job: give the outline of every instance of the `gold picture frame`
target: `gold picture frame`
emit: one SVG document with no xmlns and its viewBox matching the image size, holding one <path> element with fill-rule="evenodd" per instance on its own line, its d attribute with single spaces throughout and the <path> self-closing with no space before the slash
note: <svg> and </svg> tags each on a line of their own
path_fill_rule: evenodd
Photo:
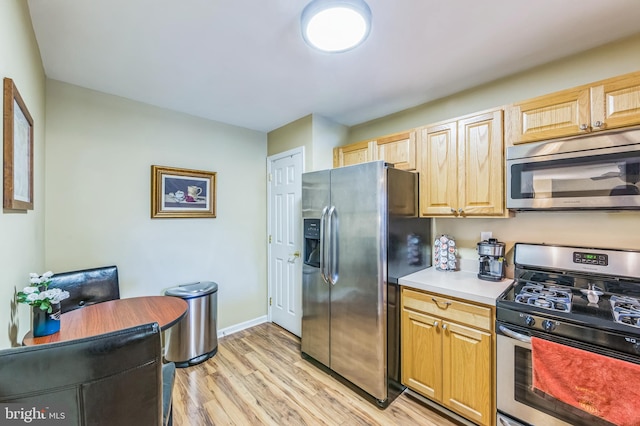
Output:
<svg viewBox="0 0 640 426">
<path fill-rule="evenodd" d="M 10 210 L 33 210 L 34 206 L 33 195 L 33 120 L 19 92 L 12 79 L 4 77 L 3 118 L 3 153 L 4 157 L 3 172 L 3 208 Z"/>
<path fill-rule="evenodd" d="M 216 218 L 216 172 L 203 171 L 152 165 L 151 170 L 151 218 Z"/>
</svg>

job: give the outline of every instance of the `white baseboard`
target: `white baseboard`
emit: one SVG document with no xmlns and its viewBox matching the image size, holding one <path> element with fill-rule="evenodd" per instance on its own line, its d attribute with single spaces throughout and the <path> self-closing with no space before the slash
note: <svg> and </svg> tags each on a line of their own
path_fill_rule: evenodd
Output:
<svg viewBox="0 0 640 426">
<path fill-rule="evenodd" d="M 263 315 L 265 316 L 260 317 L 241 323 L 227 327 L 223 329 L 218 330 L 217 334 L 219 338 L 230 335 L 237 332 L 241 331 L 266 322 L 268 321 L 267 315 Z"/>
</svg>

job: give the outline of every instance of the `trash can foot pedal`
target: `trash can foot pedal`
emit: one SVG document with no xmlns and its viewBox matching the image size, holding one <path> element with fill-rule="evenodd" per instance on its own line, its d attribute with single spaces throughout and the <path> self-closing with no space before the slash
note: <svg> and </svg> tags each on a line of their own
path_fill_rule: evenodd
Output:
<svg viewBox="0 0 640 426">
<path fill-rule="evenodd" d="M 185 368 L 187 367 L 196 365 L 201 363 L 214 356 L 217 352 L 218 348 L 216 347 L 213 351 L 204 354 L 187 361 L 179 362 L 174 362 L 175 366 L 178 368 Z"/>
</svg>

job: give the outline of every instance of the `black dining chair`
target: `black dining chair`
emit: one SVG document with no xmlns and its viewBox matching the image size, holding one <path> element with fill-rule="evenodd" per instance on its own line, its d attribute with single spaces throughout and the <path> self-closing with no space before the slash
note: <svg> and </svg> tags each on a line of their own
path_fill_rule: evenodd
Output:
<svg viewBox="0 0 640 426">
<path fill-rule="evenodd" d="M 118 275 L 118 271 L 116 266 L 103 267 L 58 273 L 54 274 L 49 285 L 50 288 L 59 288 L 69 292 L 70 296 L 61 302 L 61 312 L 63 313 L 77 309 L 97 303 L 119 299 L 120 297 Z"/>
<path fill-rule="evenodd" d="M 139 426 L 152 425 L 172 425 L 172 391 L 175 374 L 174 363 L 163 364 L 162 359 L 160 329 L 157 322 L 101 335 L 76 340 L 0 350 L 0 403 L 9 403 L 7 410 L 14 412 L 32 410 L 54 419 L 64 417 L 69 424 L 98 426 L 125 425 Z"/>
</svg>

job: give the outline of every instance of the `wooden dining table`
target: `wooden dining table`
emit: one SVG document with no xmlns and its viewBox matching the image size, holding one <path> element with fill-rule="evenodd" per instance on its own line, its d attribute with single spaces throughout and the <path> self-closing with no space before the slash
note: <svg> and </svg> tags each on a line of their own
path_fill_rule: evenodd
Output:
<svg viewBox="0 0 640 426">
<path fill-rule="evenodd" d="M 83 338 L 120 330 L 140 325 L 156 322 L 160 326 L 161 330 L 165 330 L 180 321 L 187 313 L 188 305 L 183 299 L 170 296 L 144 296 L 140 297 L 127 298 L 98 303 L 78 309 L 67 312 L 61 315 L 60 331 L 50 335 L 39 337 L 33 337 L 31 330 L 25 336 L 22 344 L 26 346 L 65 341 Z"/>
</svg>

